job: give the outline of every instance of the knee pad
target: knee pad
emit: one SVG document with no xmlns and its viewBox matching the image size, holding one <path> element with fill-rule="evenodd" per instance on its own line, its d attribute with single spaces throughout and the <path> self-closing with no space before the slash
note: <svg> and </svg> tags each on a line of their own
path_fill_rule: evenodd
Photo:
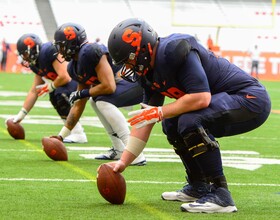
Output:
<svg viewBox="0 0 280 220">
<path fill-rule="evenodd" d="M 51 102 L 54 107 L 59 115 L 60 115 L 60 117 L 64 119 L 68 117 L 66 116 L 69 114 L 71 107 L 69 103 L 68 98 L 66 94 L 63 93 L 55 96 L 51 96 L 50 99 Z"/>
<path fill-rule="evenodd" d="M 175 140 L 169 137 L 167 138 L 170 144 L 173 145 L 175 152 L 180 158 L 185 168 L 187 175 L 187 180 L 189 183 L 198 182 L 202 182 L 209 183 L 210 181 L 208 179 L 201 170 L 197 163 L 196 162 L 192 157 L 192 156 L 188 150 L 184 141 L 183 138 L 179 137 L 178 136 Z"/>
<path fill-rule="evenodd" d="M 187 149 L 185 145 L 184 140 L 182 138 L 178 137 L 174 139 L 169 137 L 167 137 L 168 142 L 172 145 L 174 150 L 177 155 L 181 155 L 182 153 L 183 152 L 187 150 Z"/>
<path fill-rule="evenodd" d="M 213 150 L 216 148 L 219 148 L 219 145 L 217 141 L 213 140 L 212 141 L 206 132 L 203 127 L 201 127 L 196 130 L 196 131 L 189 133 L 185 136 L 183 138 L 185 145 L 192 156 L 194 158 L 208 151 Z"/>
</svg>

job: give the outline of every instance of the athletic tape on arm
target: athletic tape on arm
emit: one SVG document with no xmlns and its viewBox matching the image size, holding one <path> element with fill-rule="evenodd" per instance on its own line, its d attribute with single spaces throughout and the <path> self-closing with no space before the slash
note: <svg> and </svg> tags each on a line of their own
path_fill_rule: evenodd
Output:
<svg viewBox="0 0 280 220">
<path fill-rule="evenodd" d="M 128 140 L 127 147 L 126 145 L 125 150 L 129 151 L 130 152 L 136 156 L 136 157 L 142 152 L 146 145 L 146 144 L 147 143 L 142 140 L 133 136 L 130 136 Z"/>
</svg>

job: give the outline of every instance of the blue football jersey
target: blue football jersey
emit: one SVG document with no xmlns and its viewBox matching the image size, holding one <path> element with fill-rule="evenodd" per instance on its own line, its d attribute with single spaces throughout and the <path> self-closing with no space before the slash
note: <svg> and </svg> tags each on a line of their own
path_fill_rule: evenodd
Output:
<svg viewBox="0 0 280 220">
<path fill-rule="evenodd" d="M 216 56 L 197 42 L 194 37 L 186 34 L 172 34 L 167 37 L 159 38 L 159 46 L 158 44 L 154 69 L 146 74 L 146 79 L 142 80 L 141 84 L 146 89 L 145 94 L 147 96 L 144 100 L 148 100 L 152 96 L 154 92 L 158 92 L 165 96 L 177 99 L 187 94 L 202 92 L 211 92 L 212 95 L 221 92 L 225 92 L 233 94 L 247 86 L 260 85 L 257 80 L 252 77 L 241 69 L 224 58 Z M 186 41 L 190 46 L 190 50 L 185 53 L 179 46 L 182 41 Z"/>
<path fill-rule="evenodd" d="M 114 74 L 122 67 L 113 65 L 112 60 L 109 54 L 108 50 L 106 46 L 95 43 L 89 43 L 91 44 L 87 44 L 83 45 L 79 52 L 78 59 L 78 61 L 71 60 L 68 65 L 68 71 L 71 77 L 75 80 L 82 84 L 92 85 L 96 85 L 100 83 L 97 78 L 97 74 L 95 70 L 95 68 L 98 64 L 100 60 L 103 55 L 107 55 L 107 57 L 108 61 L 112 68 Z"/>
<path fill-rule="evenodd" d="M 55 47 L 51 42 L 47 42 L 47 43 L 42 44 L 40 51 L 39 56 L 35 65 L 34 66 L 30 66 L 30 69 L 36 74 L 42 77 L 43 77 L 47 78 L 51 80 L 55 80 L 57 76 L 57 74 L 53 67 L 53 63 L 55 60 L 57 56 L 57 51 Z"/>
</svg>

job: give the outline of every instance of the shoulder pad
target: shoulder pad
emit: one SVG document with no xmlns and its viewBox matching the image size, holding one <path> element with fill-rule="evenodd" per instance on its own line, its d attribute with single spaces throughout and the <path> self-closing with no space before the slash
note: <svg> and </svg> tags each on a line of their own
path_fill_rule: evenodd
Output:
<svg viewBox="0 0 280 220">
<path fill-rule="evenodd" d="M 183 39 L 180 39 L 172 41 L 171 42 L 167 44 L 165 51 L 166 62 L 170 65 L 175 66 L 175 67 L 179 66 L 184 62 L 186 55 L 190 52 L 191 48 L 191 47 L 190 43 L 187 40 Z"/>
</svg>

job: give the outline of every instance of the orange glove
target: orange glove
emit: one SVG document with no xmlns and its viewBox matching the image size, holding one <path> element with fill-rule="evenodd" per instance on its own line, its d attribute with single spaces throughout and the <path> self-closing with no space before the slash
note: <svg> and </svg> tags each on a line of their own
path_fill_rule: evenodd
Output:
<svg viewBox="0 0 280 220">
<path fill-rule="evenodd" d="M 128 113 L 129 116 L 134 116 L 128 120 L 131 126 L 136 126 L 136 128 L 140 128 L 145 126 L 149 124 L 155 123 L 161 121 L 163 118 L 162 107 L 155 107 L 151 106 L 141 103 L 141 106 L 145 108 L 144 109 L 133 111 Z"/>
</svg>

